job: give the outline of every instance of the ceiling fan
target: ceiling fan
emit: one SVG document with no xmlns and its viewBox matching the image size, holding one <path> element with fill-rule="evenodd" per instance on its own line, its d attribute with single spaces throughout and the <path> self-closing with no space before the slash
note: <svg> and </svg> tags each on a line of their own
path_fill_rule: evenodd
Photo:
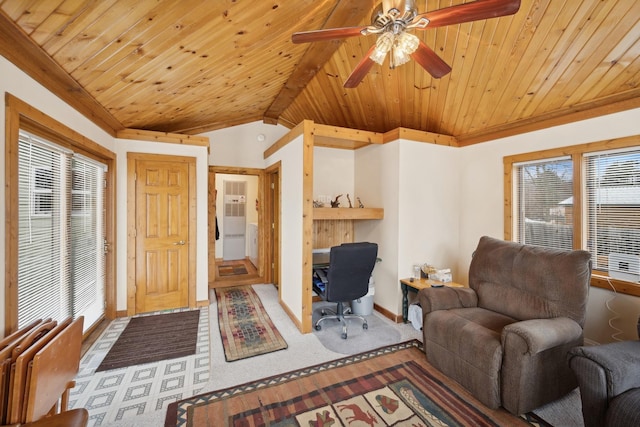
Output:
<svg viewBox="0 0 640 427">
<path fill-rule="evenodd" d="M 293 33 L 292 43 L 302 43 L 331 40 L 363 35 L 379 34 L 377 41 L 369 50 L 366 55 L 357 65 L 344 84 L 344 88 L 354 88 L 359 84 L 375 63 L 382 64 L 387 54 L 390 54 L 390 69 L 408 62 L 411 57 L 436 79 L 442 77 L 451 71 L 451 67 L 409 30 L 422 30 L 515 14 L 519 9 L 521 0 L 478 0 L 419 14 L 415 7 L 415 0 L 383 0 L 372 13 L 372 24 L 368 26 L 324 29 Z"/>
</svg>

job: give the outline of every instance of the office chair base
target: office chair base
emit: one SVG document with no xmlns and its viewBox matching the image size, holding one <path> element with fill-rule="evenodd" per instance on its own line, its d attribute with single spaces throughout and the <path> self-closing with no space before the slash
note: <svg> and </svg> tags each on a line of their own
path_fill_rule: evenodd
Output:
<svg viewBox="0 0 640 427">
<path fill-rule="evenodd" d="M 315 324 L 315 329 L 318 331 L 322 329 L 322 325 L 321 324 L 324 320 L 331 319 L 339 320 L 342 324 L 342 332 L 341 336 L 343 339 L 347 339 L 347 326 L 346 319 L 353 319 L 357 318 L 363 321 L 362 329 L 367 330 L 368 326 L 367 320 L 363 316 L 351 314 L 344 314 L 341 316 L 336 314 L 326 315 L 323 309 L 322 316 Z"/>
</svg>

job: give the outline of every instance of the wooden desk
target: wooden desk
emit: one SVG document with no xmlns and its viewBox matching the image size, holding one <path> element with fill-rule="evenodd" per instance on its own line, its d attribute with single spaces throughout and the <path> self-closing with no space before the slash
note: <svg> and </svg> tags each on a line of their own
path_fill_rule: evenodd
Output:
<svg viewBox="0 0 640 427">
<path fill-rule="evenodd" d="M 405 279 L 401 279 L 400 283 L 403 295 L 402 304 L 402 308 L 403 322 L 406 323 L 408 322 L 408 291 L 415 293 L 422 289 L 432 287 L 432 284 L 442 284 L 442 282 L 422 278 L 418 280 L 407 278 Z M 465 286 L 454 282 L 443 283 L 445 286 L 452 287 L 463 287 Z"/>
</svg>

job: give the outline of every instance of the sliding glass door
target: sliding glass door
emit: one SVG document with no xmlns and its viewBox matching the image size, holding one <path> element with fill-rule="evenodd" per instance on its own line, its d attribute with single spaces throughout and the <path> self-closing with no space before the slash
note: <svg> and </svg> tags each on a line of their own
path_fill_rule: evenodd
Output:
<svg viewBox="0 0 640 427">
<path fill-rule="evenodd" d="M 59 320 L 71 316 L 75 318 L 85 316 L 85 327 L 91 325 L 104 315 L 105 255 L 105 229 L 104 178 L 106 166 L 27 132 L 20 131 L 18 157 L 19 184 L 18 289 L 18 327 L 22 327 L 35 319 L 50 317 Z"/>
</svg>

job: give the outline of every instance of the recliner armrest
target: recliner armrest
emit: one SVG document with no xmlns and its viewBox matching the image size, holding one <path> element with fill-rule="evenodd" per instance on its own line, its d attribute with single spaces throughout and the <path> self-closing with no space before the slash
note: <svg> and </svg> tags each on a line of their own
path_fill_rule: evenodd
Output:
<svg viewBox="0 0 640 427">
<path fill-rule="evenodd" d="M 438 288 L 425 288 L 420 290 L 418 294 L 418 298 L 424 315 L 430 312 L 438 310 L 446 310 L 456 308 L 464 308 L 477 306 L 478 299 L 475 290 L 469 288 L 455 287 L 449 287 L 445 286 Z"/>
<path fill-rule="evenodd" d="M 582 336 L 583 331 L 579 324 L 570 318 L 564 317 L 557 318 L 537 319 L 527 320 L 516 322 L 505 327 L 502 332 L 502 343 L 504 347 L 509 334 L 516 334 L 526 343 L 527 351 L 531 354 L 536 354 L 551 348 L 574 341 Z"/>
<path fill-rule="evenodd" d="M 607 344 L 590 346 L 583 346 L 577 347 L 571 350 L 568 357 L 570 365 L 573 358 L 578 357 L 586 358 L 590 362 L 603 370 L 607 382 L 606 386 L 612 397 L 622 393 L 630 389 L 640 387 L 640 341 L 625 341 Z"/>
<path fill-rule="evenodd" d="M 600 427 L 606 425 L 607 412 L 610 404 L 615 397 L 631 389 L 640 387 L 640 341 L 627 341 L 601 345 L 573 347 L 568 354 L 568 361 L 569 365 L 576 375 L 580 389 L 584 422 L 586 427 Z"/>
</svg>

